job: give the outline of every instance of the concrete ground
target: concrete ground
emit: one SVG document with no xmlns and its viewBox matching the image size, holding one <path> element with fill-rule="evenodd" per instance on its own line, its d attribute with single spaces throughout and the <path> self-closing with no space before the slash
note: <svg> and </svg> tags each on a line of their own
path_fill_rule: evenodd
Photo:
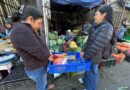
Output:
<svg viewBox="0 0 130 90">
<path fill-rule="evenodd" d="M 117 65 L 110 68 L 104 69 L 106 73 L 105 72 L 105 76 L 103 72 L 99 71 L 99 78 L 97 86 L 97 90 L 130 90 L 130 75 L 129 77 L 130 73 L 129 71 L 130 65 L 130 63 L 129 63 L 125 61 L 120 64 L 117 64 Z M 57 87 L 53 90 L 83 90 L 84 87 L 78 82 L 78 78 L 81 77 L 82 77 L 82 75 L 78 75 L 70 79 L 64 77 L 60 78 L 55 82 L 56 86 Z M 126 88 L 128 89 L 119 89 L 122 87 Z M 63 82 L 65 83 L 62 83 Z"/>
<path fill-rule="evenodd" d="M 99 78 L 97 86 L 97 90 L 130 90 L 130 70 L 129 72 L 130 67 L 130 63 L 129 63 L 125 61 L 121 62 L 123 63 L 118 64 L 115 66 L 109 67 L 111 68 L 104 69 L 106 73 L 105 72 L 105 77 L 104 75 L 100 70 L 99 74 Z M 71 78 L 67 77 L 66 75 L 62 75 L 62 76 L 54 80 L 55 86 L 54 90 L 82 90 L 84 89 L 83 85 L 82 85 L 78 82 L 78 78 L 83 76 L 83 74 L 80 74 L 76 75 Z M 0 90 L 36 90 L 35 87 L 35 83 L 30 80 L 23 80 L 25 81 L 14 82 L 12 83 L 0 84 Z M 121 89 L 121 87 L 127 88 L 125 89 Z"/>
</svg>

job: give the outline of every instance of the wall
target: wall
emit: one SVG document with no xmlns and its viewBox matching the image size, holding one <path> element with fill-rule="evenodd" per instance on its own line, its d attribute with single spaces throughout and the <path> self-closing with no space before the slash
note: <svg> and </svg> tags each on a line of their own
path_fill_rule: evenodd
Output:
<svg viewBox="0 0 130 90">
<path fill-rule="evenodd" d="M 0 0 L 0 24 L 3 24 L 6 17 L 7 18 L 9 16 L 11 16 L 12 12 L 13 12 L 17 11 L 18 7 L 20 4 L 20 0 Z"/>
</svg>

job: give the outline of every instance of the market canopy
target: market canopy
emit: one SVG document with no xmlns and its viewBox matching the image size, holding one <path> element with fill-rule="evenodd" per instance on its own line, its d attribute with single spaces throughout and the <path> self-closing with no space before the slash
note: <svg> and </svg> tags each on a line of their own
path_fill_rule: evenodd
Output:
<svg viewBox="0 0 130 90">
<path fill-rule="evenodd" d="M 54 2 L 58 4 L 65 5 L 78 5 L 84 8 L 88 8 L 91 9 L 98 6 L 102 3 L 103 0 L 51 0 Z"/>
</svg>

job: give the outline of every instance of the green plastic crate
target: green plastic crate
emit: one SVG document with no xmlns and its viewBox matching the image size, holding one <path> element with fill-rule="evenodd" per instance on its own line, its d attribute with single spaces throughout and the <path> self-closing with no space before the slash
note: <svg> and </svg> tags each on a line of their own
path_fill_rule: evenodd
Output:
<svg viewBox="0 0 130 90">
<path fill-rule="evenodd" d="M 124 36 L 123 39 L 128 42 L 130 42 L 130 36 Z"/>
</svg>

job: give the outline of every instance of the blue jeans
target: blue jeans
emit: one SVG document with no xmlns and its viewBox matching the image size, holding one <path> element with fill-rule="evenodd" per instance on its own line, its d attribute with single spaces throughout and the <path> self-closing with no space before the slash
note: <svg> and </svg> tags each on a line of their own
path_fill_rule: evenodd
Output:
<svg viewBox="0 0 130 90">
<path fill-rule="evenodd" d="M 92 64 L 90 70 L 91 71 L 86 71 L 84 75 L 83 80 L 85 87 L 87 90 L 96 90 L 96 85 L 98 77 L 98 64 Z"/>
<path fill-rule="evenodd" d="M 37 90 L 47 90 L 47 78 L 46 80 L 47 76 L 47 67 L 44 67 L 44 66 L 40 68 L 33 71 L 26 71 L 27 76 L 31 79 L 35 81 L 36 83 Z"/>
</svg>

